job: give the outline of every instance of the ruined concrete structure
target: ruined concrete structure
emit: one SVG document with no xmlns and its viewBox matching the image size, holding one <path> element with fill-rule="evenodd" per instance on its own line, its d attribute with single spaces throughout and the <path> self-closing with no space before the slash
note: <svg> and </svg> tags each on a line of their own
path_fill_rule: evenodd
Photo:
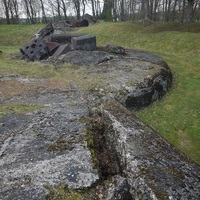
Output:
<svg viewBox="0 0 200 200">
<path fill-rule="evenodd" d="M 65 190 L 62 195 L 68 194 L 69 189 L 79 192 L 79 199 L 123 200 L 146 199 L 158 200 L 163 199 L 188 199 L 195 200 L 200 199 L 200 167 L 185 155 L 160 136 L 157 132 L 134 116 L 130 109 L 136 110 L 149 105 L 163 97 L 172 83 L 172 74 L 167 64 L 160 58 L 149 53 L 133 49 L 126 49 L 113 45 L 105 47 L 96 47 L 96 37 L 91 35 L 60 34 L 62 35 L 51 35 L 47 43 L 40 37 L 36 38 L 30 43 L 21 48 L 21 52 L 32 60 L 40 60 L 46 58 L 46 48 L 49 54 L 46 63 L 55 61 L 57 65 L 67 63 L 80 67 L 85 67 L 84 81 L 93 76 L 98 80 L 98 84 L 93 91 L 79 88 L 74 84 L 74 88 L 63 92 L 58 88 L 51 90 L 43 86 L 39 87 L 32 93 L 26 92 L 22 96 L 18 95 L 13 98 L 2 100 L 2 104 L 22 103 L 41 104 L 42 108 L 34 112 L 18 115 L 13 114 L 0 117 L 0 199 L 9 200 L 23 200 L 27 199 L 34 200 L 63 198 L 55 192 L 57 186 L 64 186 Z M 48 80 L 32 79 L 28 81 L 43 83 Z M 51 33 L 51 28 L 47 28 L 43 36 Z M 9 77 L 17 82 L 24 81 L 15 77 Z M 88 189 L 85 195 L 84 188 Z M 2 82 L 8 79 L 1 79 Z"/>
<path fill-rule="evenodd" d="M 53 25 L 50 23 L 43 28 L 38 31 L 37 32 L 34 39 L 22 47 L 20 49 L 21 53 L 28 59 L 32 61 L 37 60 L 41 60 L 46 59 L 50 56 L 55 56 L 53 57 L 57 58 L 61 55 L 66 53 L 71 50 L 76 50 L 91 51 L 96 50 L 96 36 L 92 35 L 72 34 L 57 34 L 51 35 L 50 39 L 47 41 L 44 40 L 45 36 L 47 36 L 53 33 L 54 31 Z"/>
</svg>

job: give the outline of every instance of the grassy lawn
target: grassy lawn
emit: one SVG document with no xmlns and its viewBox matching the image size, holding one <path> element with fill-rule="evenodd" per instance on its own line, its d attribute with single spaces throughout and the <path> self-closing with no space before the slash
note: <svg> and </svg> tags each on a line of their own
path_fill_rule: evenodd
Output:
<svg viewBox="0 0 200 200">
<path fill-rule="evenodd" d="M 125 22 L 111 23 L 105 22 L 81 29 L 77 32 L 84 33 L 95 34 L 97 38 L 97 45 L 102 46 L 109 44 L 114 44 L 122 46 L 126 48 L 134 48 L 147 51 L 157 55 L 166 61 L 171 69 L 174 77 L 173 85 L 166 96 L 160 101 L 155 103 L 151 106 L 141 111 L 135 112 L 137 116 L 155 129 L 164 137 L 188 155 L 200 165 L 200 76 L 200 24 L 157 23 L 149 23 L 145 26 L 136 22 Z M 9 59 L 12 52 L 18 52 L 18 49 L 33 37 L 35 32 L 43 25 L 24 26 L 26 25 L 0 25 L 0 50 L 5 53 L 0 54 L 0 75 L 15 73 L 25 76 L 46 77 L 59 77 L 58 72 L 50 71 L 44 66 L 32 63 L 26 63 L 22 61 L 14 59 Z"/>
</svg>

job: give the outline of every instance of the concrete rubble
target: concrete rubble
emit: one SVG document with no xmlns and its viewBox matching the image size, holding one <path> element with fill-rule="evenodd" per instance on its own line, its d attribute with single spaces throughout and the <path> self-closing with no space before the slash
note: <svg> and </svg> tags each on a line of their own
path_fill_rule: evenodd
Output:
<svg viewBox="0 0 200 200">
<path fill-rule="evenodd" d="M 91 51 L 96 50 L 96 37 L 95 35 L 81 34 L 54 34 L 54 28 L 51 22 L 45 26 L 45 27 L 41 29 L 35 34 L 35 38 L 31 40 L 31 41 L 20 48 L 21 53 L 23 54 L 25 58 L 31 61 L 37 60 L 41 60 L 46 59 L 50 56 L 56 57 L 57 58 L 61 55 L 66 53 L 71 50 L 76 50 Z M 51 36 L 46 41 L 47 36 Z"/>
</svg>

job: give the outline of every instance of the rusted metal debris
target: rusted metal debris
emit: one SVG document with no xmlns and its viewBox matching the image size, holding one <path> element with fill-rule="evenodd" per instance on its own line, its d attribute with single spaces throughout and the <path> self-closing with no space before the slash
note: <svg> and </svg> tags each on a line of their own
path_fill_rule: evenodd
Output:
<svg viewBox="0 0 200 200">
<path fill-rule="evenodd" d="M 64 25 L 68 27 L 85 27 L 89 26 L 89 23 L 87 19 L 83 19 L 82 21 L 75 22 L 71 22 L 67 20 L 68 21 L 65 21 Z"/>
<path fill-rule="evenodd" d="M 47 42 L 47 45 L 50 55 L 53 55 L 56 51 L 61 45 L 60 43 L 56 42 Z"/>
</svg>

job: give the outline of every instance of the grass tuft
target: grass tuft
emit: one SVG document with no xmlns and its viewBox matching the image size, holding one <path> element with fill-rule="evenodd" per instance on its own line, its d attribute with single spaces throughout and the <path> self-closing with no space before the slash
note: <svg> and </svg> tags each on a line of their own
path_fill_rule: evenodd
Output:
<svg viewBox="0 0 200 200">
<path fill-rule="evenodd" d="M 42 106 L 41 105 L 31 104 L 23 104 L 14 103 L 10 104 L 0 104 L 0 117 L 1 117 L 8 114 L 22 114 L 35 111 L 36 110 L 38 110 L 42 108 Z"/>
</svg>

